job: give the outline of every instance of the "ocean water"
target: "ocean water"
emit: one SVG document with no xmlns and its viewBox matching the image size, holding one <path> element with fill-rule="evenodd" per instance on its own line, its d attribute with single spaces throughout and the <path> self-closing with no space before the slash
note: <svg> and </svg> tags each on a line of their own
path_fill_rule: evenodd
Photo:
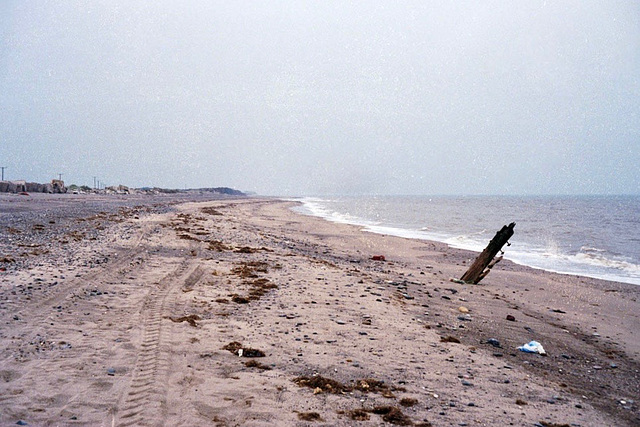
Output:
<svg viewBox="0 0 640 427">
<path fill-rule="evenodd" d="M 300 213 L 317 216 L 336 222 L 360 225 L 367 231 L 416 239 L 434 240 L 446 243 L 453 247 L 481 252 L 498 230 L 504 225 L 515 222 L 515 234 L 510 240 L 511 246 L 504 248 L 506 258 L 520 264 L 563 274 L 572 274 L 640 285 L 640 196 L 472 196 L 468 197 L 446 196 L 361 196 L 353 197 L 302 198 L 302 206 L 295 208 Z"/>
</svg>

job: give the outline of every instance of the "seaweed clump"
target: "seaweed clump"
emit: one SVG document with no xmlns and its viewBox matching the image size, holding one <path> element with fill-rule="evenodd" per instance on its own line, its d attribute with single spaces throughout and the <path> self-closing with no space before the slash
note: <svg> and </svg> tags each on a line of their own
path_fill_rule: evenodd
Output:
<svg viewBox="0 0 640 427">
<path fill-rule="evenodd" d="M 193 327 L 197 327 L 197 323 L 196 322 L 197 320 L 201 320 L 201 317 L 197 315 L 193 314 L 191 315 L 179 317 L 169 317 L 169 319 L 176 323 L 186 322 Z"/>
<path fill-rule="evenodd" d="M 349 387 L 337 381 L 317 375 L 311 377 L 301 376 L 294 379 L 293 380 L 295 383 L 302 387 L 302 386 L 311 388 L 315 390 L 321 390 L 318 392 L 325 392 L 335 394 L 339 394 L 351 391 L 351 387 Z"/>
<path fill-rule="evenodd" d="M 245 347 L 243 347 L 241 343 L 234 341 L 222 347 L 223 350 L 226 350 L 241 357 L 246 357 L 250 358 L 259 357 L 265 357 L 265 353 L 262 350 Z"/>
<path fill-rule="evenodd" d="M 300 420 L 307 421 L 322 421 L 322 419 L 318 413 L 314 412 L 308 412 L 306 413 L 298 413 L 298 417 Z"/>
<path fill-rule="evenodd" d="M 395 407 L 389 406 L 377 406 L 372 409 L 371 412 L 382 416 L 383 421 L 396 425 L 409 426 L 414 424 L 409 417 L 404 414 L 401 410 Z"/>
</svg>

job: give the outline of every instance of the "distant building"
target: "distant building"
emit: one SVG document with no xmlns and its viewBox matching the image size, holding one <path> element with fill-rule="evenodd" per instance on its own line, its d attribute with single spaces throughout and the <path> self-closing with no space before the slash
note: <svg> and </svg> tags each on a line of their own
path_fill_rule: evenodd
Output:
<svg viewBox="0 0 640 427">
<path fill-rule="evenodd" d="M 23 180 L 18 180 L 16 181 L 0 181 L 0 193 L 18 193 L 22 192 L 41 193 L 66 193 L 67 189 L 62 180 L 52 180 L 51 183 L 42 184 L 33 182 L 27 182 Z"/>
</svg>

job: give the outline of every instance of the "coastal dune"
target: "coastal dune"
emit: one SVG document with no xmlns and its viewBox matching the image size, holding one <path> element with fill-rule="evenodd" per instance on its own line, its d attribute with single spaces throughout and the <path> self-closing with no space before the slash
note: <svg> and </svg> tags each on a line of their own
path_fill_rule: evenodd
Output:
<svg viewBox="0 0 640 427">
<path fill-rule="evenodd" d="M 364 232 L 357 226 L 338 224 L 292 212 L 294 202 L 255 198 L 225 198 L 213 200 L 168 204 L 137 199 L 134 205 L 69 218 L 63 231 L 38 241 L 38 235 L 60 225 L 36 215 L 10 227 L 3 221 L 0 287 L 0 425 L 172 426 L 187 425 L 241 426 L 465 425 L 630 426 L 640 423 L 640 319 L 638 286 L 534 270 L 503 260 L 478 286 L 451 282 L 462 275 L 476 254 L 442 244 Z M 517 351 L 517 347 L 534 339 L 543 345 L 547 355 Z"/>
</svg>

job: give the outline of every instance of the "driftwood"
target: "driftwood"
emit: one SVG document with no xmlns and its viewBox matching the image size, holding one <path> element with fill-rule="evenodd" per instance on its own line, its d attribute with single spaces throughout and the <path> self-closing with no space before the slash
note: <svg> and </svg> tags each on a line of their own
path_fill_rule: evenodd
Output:
<svg viewBox="0 0 640 427">
<path fill-rule="evenodd" d="M 497 232 L 493 239 L 489 243 L 482 253 L 478 256 L 474 262 L 465 273 L 460 280 L 466 283 L 470 283 L 477 284 L 483 279 L 498 262 L 502 260 L 502 255 L 495 259 L 496 254 L 499 252 L 503 253 L 502 248 L 508 241 L 514 233 L 515 223 L 512 223 L 508 226 L 504 225 L 501 230 Z"/>
</svg>

